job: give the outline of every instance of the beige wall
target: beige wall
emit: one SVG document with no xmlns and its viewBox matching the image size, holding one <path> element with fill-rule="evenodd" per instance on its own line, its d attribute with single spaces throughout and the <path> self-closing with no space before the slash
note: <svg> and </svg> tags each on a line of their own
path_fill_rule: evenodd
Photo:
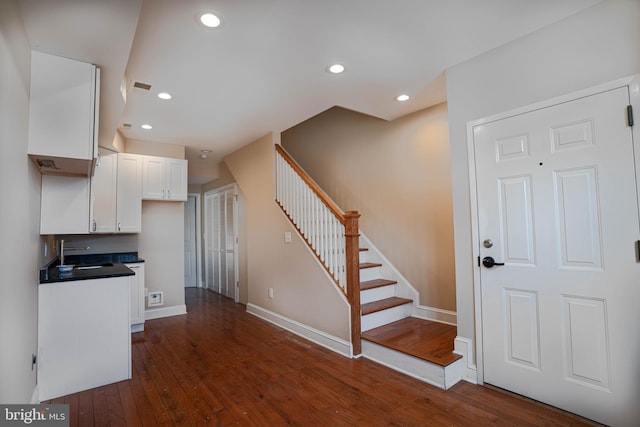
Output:
<svg viewBox="0 0 640 427">
<path fill-rule="evenodd" d="M 274 139 L 272 135 L 268 135 L 227 156 L 224 161 L 235 178 L 245 200 L 246 224 L 246 252 L 248 295 L 248 302 L 339 338 L 349 341 L 349 308 L 346 301 L 300 238 L 294 238 L 291 244 L 284 244 L 284 232 L 289 231 L 296 235 L 292 226 L 274 200 Z M 268 288 L 274 288 L 274 299 L 268 298 Z"/>
<path fill-rule="evenodd" d="M 361 214 L 360 229 L 420 293 L 420 305 L 455 311 L 455 292 L 453 230 L 447 109 L 446 103 L 389 122 L 337 107 L 310 119 L 282 133 L 281 144 L 343 210 L 358 210 Z"/>
<path fill-rule="evenodd" d="M 218 165 L 219 175 L 217 179 L 208 183 L 202 185 L 202 193 L 231 184 L 236 183 L 235 178 L 230 171 L 226 164 L 223 162 Z"/>
<path fill-rule="evenodd" d="M 145 260 L 145 285 L 150 291 L 164 291 L 164 306 L 155 308 L 161 308 L 185 305 L 184 292 L 184 202 L 144 201 L 142 205 L 142 232 L 138 236 L 138 246 L 139 256 Z"/>
<path fill-rule="evenodd" d="M 127 153 L 156 156 L 180 159 L 185 159 L 185 147 L 181 145 L 162 143 L 132 139 L 127 139 L 125 145 Z"/>
<path fill-rule="evenodd" d="M 474 335 L 473 269 L 471 224 L 469 200 L 469 183 L 466 130 L 466 122 L 484 117 L 640 72 L 640 2 L 619 0 L 603 2 L 564 20 L 451 68 L 447 72 L 447 83 L 450 129 L 454 212 L 458 335 L 472 339 Z"/>
<path fill-rule="evenodd" d="M 39 214 L 40 176 L 27 156 L 30 72 L 30 46 L 15 0 L 0 1 L 0 181 L 3 201 L 0 208 L 0 233 L 4 242 L 0 246 L 0 257 L 5 268 L 4 275 L 0 283 L 0 403 L 30 403 L 36 384 L 36 372 L 31 365 L 31 355 L 37 352 L 37 311 L 38 271 L 43 261 L 40 249 L 45 244 L 38 234 Z"/>
</svg>

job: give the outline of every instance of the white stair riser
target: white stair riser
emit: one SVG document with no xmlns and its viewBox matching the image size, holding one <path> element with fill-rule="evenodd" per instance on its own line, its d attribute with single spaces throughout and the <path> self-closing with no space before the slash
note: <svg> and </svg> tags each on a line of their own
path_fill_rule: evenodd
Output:
<svg viewBox="0 0 640 427">
<path fill-rule="evenodd" d="M 397 351 L 365 340 L 362 340 L 362 353 L 364 357 L 375 361 L 393 369 L 411 376 L 425 382 L 446 390 L 461 380 L 459 372 L 462 366 L 462 360 L 459 360 L 446 367 L 441 366 Z"/>
<path fill-rule="evenodd" d="M 359 254 L 359 262 L 362 263 L 366 263 L 367 261 L 367 251 L 360 251 Z"/>
<path fill-rule="evenodd" d="M 408 303 L 400 306 L 395 307 L 369 314 L 362 316 L 361 323 L 361 331 L 364 332 L 386 324 L 394 322 L 411 316 L 412 308 L 412 304 Z"/>
<path fill-rule="evenodd" d="M 360 271 L 360 281 L 362 282 L 381 278 L 381 267 L 373 267 L 371 268 L 361 268 Z"/>
<path fill-rule="evenodd" d="M 395 285 L 388 285 L 361 291 L 360 296 L 361 304 L 365 304 L 371 302 L 395 296 Z"/>
</svg>

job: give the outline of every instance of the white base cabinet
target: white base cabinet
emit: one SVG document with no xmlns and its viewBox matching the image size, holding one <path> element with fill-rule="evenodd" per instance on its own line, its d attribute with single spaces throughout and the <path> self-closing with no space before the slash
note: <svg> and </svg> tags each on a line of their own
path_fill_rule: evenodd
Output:
<svg viewBox="0 0 640 427">
<path fill-rule="evenodd" d="M 130 264 L 124 264 L 129 268 L 135 272 L 135 276 L 129 276 L 130 292 L 130 314 L 131 333 L 144 331 L 145 313 L 144 291 L 145 283 L 144 275 L 145 275 L 144 263 L 132 263 Z"/>
<path fill-rule="evenodd" d="M 82 280 L 39 285 L 38 320 L 38 384 L 40 400 L 47 400 L 131 378 L 131 348 L 129 298 L 130 298 L 129 277 L 125 276 L 115 278 Z"/>
</svg>

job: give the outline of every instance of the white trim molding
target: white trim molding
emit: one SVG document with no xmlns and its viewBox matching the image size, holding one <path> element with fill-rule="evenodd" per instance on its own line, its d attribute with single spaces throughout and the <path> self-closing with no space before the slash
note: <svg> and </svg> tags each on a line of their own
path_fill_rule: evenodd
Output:
<svg viewBox="0 0 640 427">
<path fill-rule="evenodd" d="M 463 366 L 463 371 L 461 374 L 461 379 L 474 384 L 478 383 L 477 367 L 474 360 L 473 344 L 472 340 L 461 336 L 457 336 L 454 342 L 454 353 L 462 356 Z"/>
<path fill-rule="evenodd" d="M 178 305 L 174 306 L 166 307 L 155 309 L 150 309 L 145 311 L 145 320 L 149 320 L 161 318 L 187 314 L 186 305 Z"/>
<path fill-rule="evenodd" d="M 416 305 L 414 308 L 413 316 L 419 318 L 426 320 L 442 323 L 454 326 L 457 326 L 457 313 L 453 311 L 446 310 L 437 308 L 420 305 Z"/>
<path fill-rule="evenodd" d="M 304 324 L 280 315 L 264 308 L 249 303 L 247 306 L 247 312 L 268 322 L 278 326 L 308 340 L 346 357 L 352 358 L 352 348 L 350 343 L 343 339 L 333 336 Z"/>
<path fill-rule="evenodd" d="M 31 404 L 35 405 L 36 404 L 40 404 L 41 402 L 39 398 L 39 387 L 40 386 L 36 385 L 33 391 L 30 403 Z"/>
</svg>

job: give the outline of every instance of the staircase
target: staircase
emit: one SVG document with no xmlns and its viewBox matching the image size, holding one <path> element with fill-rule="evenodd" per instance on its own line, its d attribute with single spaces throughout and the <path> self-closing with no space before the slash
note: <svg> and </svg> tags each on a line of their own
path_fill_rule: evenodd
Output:
<svg viewBox="0 0 640 427">
<path fill-rule="evenodd" d="M 385 278 L 398 276 L 386 260 L 368 247 L 360 247 L 360 285 L 362 356 L 446 390 L 462 379 L 462 355 L 453 353 L 457 327 L 441 323 L 412 317 L 414 310 L 414 296 L 411 289 L 406 289 L 403 278 Z"/>
<path fill-rule="evenodd" d="M 354 211 L 343 212 L 281 147 L 276 145 L 276 201 L 325 269 L 335 284 L 345 295 L 350 307 L 351 329 L 351 354 L 356 357 L 362 356 L 441 388 L 447 389 L 462 379 L 462 356 L 453 353 L 457 327 L 418 318 L 415 314 L 421 313 L 422 307 L 417 307 L 418 293 L 358 229 L 359 213 Z"/>
</svg>

